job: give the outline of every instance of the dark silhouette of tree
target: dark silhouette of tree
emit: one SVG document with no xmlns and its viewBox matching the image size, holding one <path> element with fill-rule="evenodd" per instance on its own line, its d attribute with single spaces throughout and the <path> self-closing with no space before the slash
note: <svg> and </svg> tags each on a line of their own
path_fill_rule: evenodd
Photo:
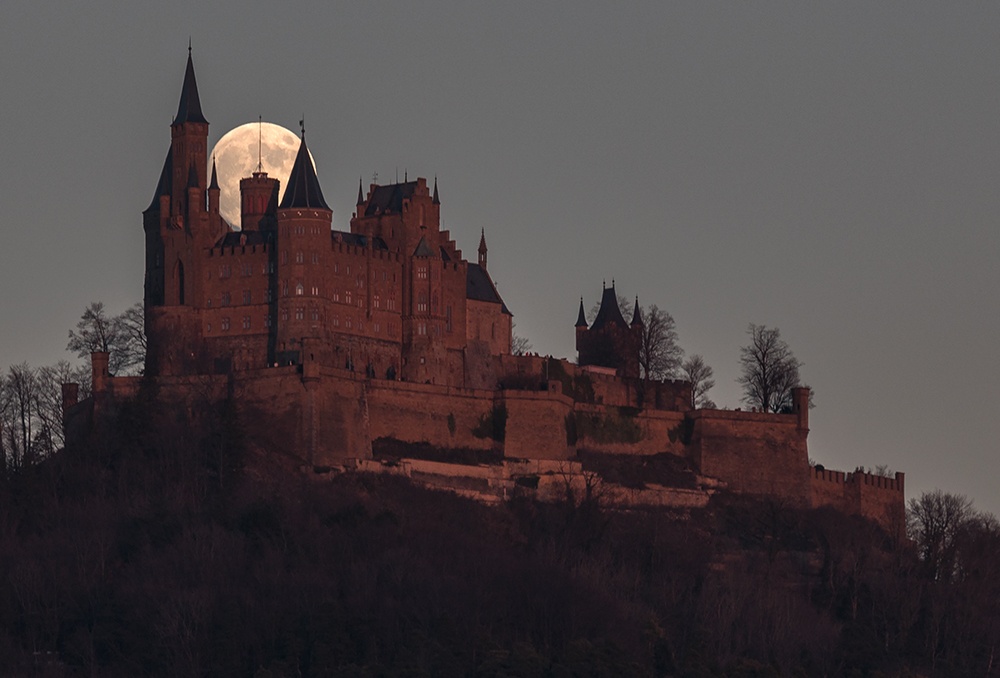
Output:
<svg viewBox="0 0 1000 678">
<path fill-rule="evenodd" d="M 103 302 L 93 302 L 85 309 L 75 331 L 70 329 L 67 349 L 87 360 L 92 352 L 109 352 L 109 371 L 112 375 L 140 371 L 144 363 L 146 350 L 142 305 L 137 303 L 118 316 L 108 316 Z"/>
<path fill-rule="evenodd" d="M 526 354 L 531 350 L 532 346 L 530 342 L 526 337 L 522 336 L 515 332 L 516 324 L 512 323 L 511 350 L 511 354 L 517 356 L 522 356 Z"/>
<path fill-rule="evenodd" d="M 700 408 L 714 409 L 716 405 L 706 394 L 715 385 L 712 368 L 706 364 L 701 355 L 693 355 L 682 363 L 682 378 L 691 383 L 691 408 Z"/>
<path fill-rule="evenodd" d="M 795 358 L 786 342 L 780 338 L 779 330 L 751 323 L 746 331 L 751 339 L 749 344 L 740 349 L 740 361 L 742 374 L 737 380 L 743 387 L 743 402 L 764 412 L 774 412 L 791 411 L 792 389 L 800 385 L 799 369 L 802 363 Z"/>
<path fill-rule="evenodd" d="M 642 322 L 642 330 L 639 359 L 643 379 L 663 380 L 676 378 L 680 370 L 684 352 L 677 343 L 678 337 L 675 327 L 675 321 L 669 313 L 660 309 L 654 304 L 647 309 L 639 307 L 639 315 Z"/>
</svg>

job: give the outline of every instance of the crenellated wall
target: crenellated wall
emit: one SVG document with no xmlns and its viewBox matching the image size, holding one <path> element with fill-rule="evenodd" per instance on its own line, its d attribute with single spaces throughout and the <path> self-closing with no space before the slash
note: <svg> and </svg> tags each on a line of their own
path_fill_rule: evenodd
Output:
<svg viewBox="0 0 1000 678">
<path fill-rule="evenodd" d="M 899 527 L 905 505 L 904 482 L 904 473 L 898 472 L 892 478 L 860 471 L 849 473 L 825 470 L 821 467 L 812 467 L 810 471 L 810 483 L 813 507 L 829 506 L 848 514 L 861 515 L 875 520 L 887 526 Z"/>
</svg>

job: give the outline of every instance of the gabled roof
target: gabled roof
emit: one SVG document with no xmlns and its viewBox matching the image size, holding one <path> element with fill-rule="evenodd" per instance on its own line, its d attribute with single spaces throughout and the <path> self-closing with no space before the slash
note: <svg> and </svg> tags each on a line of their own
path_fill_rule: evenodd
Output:
<svg viewBox="0 0 1000 678">
<path fill-rule="evenodd" d="M 413 254 L 414 257 L 419 257 L 423 258 L 436 256 L 433 250 L 429 245 L 424 237 L 421 238 Z"/>
<path fill-rule="evenodd" d="M 623 328 L 628 328 L 625 322 L 617 302 L 617 298 L 614 286 L 608 288 L 604 288 L 600 309 L 590 330 L 599 330 L 609 323 L 617 325 Z"/>
<path fill-rule="evenodd" d="M 376 237 L 369 239 L 367 236 L 350 232 L 338 231 L 331 231 L 332 238 L 334 242 L 341 242 L 352 246 L 367 247 L 370 240 L 373 250 L 388 250 L 388 247 L 382 238 Z"/>
<path fill-rule="evenodd" d="M 145 211 L 158 210 L 160 205 L 159 198 L 163 195 L 172 195 L 172 146 L 167 154 L 153 198 L 149 206 Z"/>
<path fill-rule="evenodd" d="M 499 303 L 501 306 L 501 312 L 508 315 L 512 315 L 501 298 L 487 271 L 477 264 L 469 263 L 467 269 L 467 282 L 466 295 L 468 299 L 493 303 Z"/>
<path fill-rule="evenodd" d="M 308 208 L 330 210 L 323 196 L 307 147 L 304 135 L 303 135 L 297 155 L 279 208 Z"/>
<path fill-rule="evenodd" d="M 414 193 L 418 183 L 414 181 L 375 187 L 368 202 L 365 212 L 365 216 L 371 216 L 378 213 L 394 212 L 398 213 L 402 211 L 402 204 L 404 199 L 409 199 Z"/>
<path fill-rule="evenodd" d="M 178 111 L 172 125 L 179 125 L 187 122 L 208 124 L 202 113 L 190 49 Z"/>
<path fill-rule="evenodd" d="M 581 296 L 580 301 L 580 305 L 579 309 L 578 318 L 576 322 L 575 327 L 580 327 L 587 328 L 588 324 L 586 319 L 583 302 L 583 298 Z"/>
</svg>

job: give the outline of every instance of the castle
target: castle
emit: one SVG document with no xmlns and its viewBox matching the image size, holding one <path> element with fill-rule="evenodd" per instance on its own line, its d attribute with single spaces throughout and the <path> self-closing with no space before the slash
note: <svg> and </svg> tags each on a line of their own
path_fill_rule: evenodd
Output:
<svg viewBox="0 0 1000 678">
<path fill-rule="evenodd" d="M 488 274 L 485 235 L 481 230 L 477 263 L 465 260 L 448 231 L 440 231 L 440 193 L 423 179 L 360 189 L 349 232 L 332 230 L 332 215 L 311 162 L 304 134 L 283 198 L 277 181 L 260 168 L 240 181 L 241 219 L 239 231 L 220 217 L 216 167 L 208 164 L 208 132 L 189 52 L 178 110 L 171 126 L 171 144 L 151 203 L 143 213 L 145 251 L 146 377 L 154 379 L 163 397 L 181 403 L 192 417 L 199 416 L 193 393 L 237 394 L 256 445 L 296 455 L 305 470 L 321 475 L 340 468 L 396 473 L 489 500 L 527 491 L 543 498 L 593 484 L 587 460 L 668 458 L 686 467 L 683 484 L 626 488 L 607 482 L 606 497 L 626 505 L 704 506 L 718 490 L 775 498 L 798 507 L 830 506 L 898 527 L 903 515 L 903 473 L 891 479 L 862 472 L 847 474 L 810 467 L 808 456 L 809 389 L 795 389 L 791 414 L 694 409 L 688 382 L 640 379 L 641 315 L 625 322 L 613 286 L 605 288 L 595 322 L 588 323 L 581 303 L 576 324 L 577 362 L 511 354 L 512 316 Z M 106 353 L 93 355 L 93 398 L 77 404 L 73 387 L 65 389 L 66 428 L 79 430 L 138 389 L 139 378 L 108 375 Z M 493 465 L 449 464 L 450 451 L 494 454 Z M 441 459 L 406 453 L 431 448 Z"/>
</svg>

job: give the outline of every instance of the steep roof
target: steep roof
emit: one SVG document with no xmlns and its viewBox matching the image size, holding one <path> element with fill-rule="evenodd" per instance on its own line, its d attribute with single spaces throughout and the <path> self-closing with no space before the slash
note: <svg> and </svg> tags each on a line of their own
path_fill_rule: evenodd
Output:
<svg viewBox="0 0 1000 678">
<path fill-rule="evenodd" d="M 576 322 L 575 327 L 580 327 L 587 328 L 588 324 L 586 319 L 583 302 L 583 298 L 581 296 L 578 317 Z"/>
<path fill-rule="evenodd" d="M 642 320 L 640 311 L 640 307 L 638 302 L 638 298 L 636 295 L 633 317 L 630 325 L 642 324 Z"/>
<path fill-rule="evenodd" d="M 617 298 L 614 285 L 609 288 L 604 288 L 600 309 L 590 329 L 595 330 L 601 329 L 606 325 L 610 323 L 615 324 L 623 328 L 628 328 L 625 322 L 617 302 Z"/>
<path fill-rule="evenodd" d="M 159 198 L 163 195 L 172 195 L 172 146 L 167 154 L 153 198 L 149 206 L 145 211 L 158 210 L 160 205 Z"/>
<path fill-rule="evenodd" d="M 279 209 L 298 208 L 296 207 L 330 210 L 323 196 L 307 147 L 304 133 L 299 148 Z"/>
<path fill-rule="evenodd" d="M 467 269 L 467 284 L 466 293 L 467 299 L 501 304 L 501 311 L 508 315 L 512 315 L 501 298 L 487 271 L 477 264 L 469 263 Z"/>
<path fill-rule="evenodd" d="M 171 125 L 179 125 L 187 122 L 208 124 L 202 113 L 191 53 L 189 48 L 189 53 L 183 86 L 177 114 Z"/>
<path fill-rule="evenodd" d="M 414 257 L 434 257 L 435 255 L 433 249 L 432 250 L 425 238 L 421 237 L 421 238 L 413 254 Z"/>
<path fill-rule="evenodd" d="M 362 183 L 362 179 L 359 177 L 359 189 L 357 201 L 356 205 L 362 205 L 364 202 L 364 196 Z"/>
<path fill-rule="evenodd" d="M 440 205 L 440 201 L 439 196 L 436 176 L 435 175 L 433 194 L 432 204 L 436 205 Z"/>
<path fill-rule="evenodd" d="M 220 189 L 217 178 L 216 162 L 213 156 L 212 174 L 209 189 L 219 190 Z"/>
<path fill-rule="evenodd" d="M 416 189 L 418 182 L 414 181 L 375 187 L 372 193 L 365 211 L 365 216 L 371 216 L 377 213 L 396 212 L 401 212 L 403 200 L 411 197 Z"/>
</svg>

